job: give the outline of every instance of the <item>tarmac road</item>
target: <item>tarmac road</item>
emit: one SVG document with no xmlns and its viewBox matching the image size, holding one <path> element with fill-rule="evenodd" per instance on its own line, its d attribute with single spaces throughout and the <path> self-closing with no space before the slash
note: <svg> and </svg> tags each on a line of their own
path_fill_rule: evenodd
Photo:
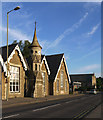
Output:
<svg viewBox="0 0 103 120">
<path fill-rule="evenodd" d="M 67 98 L 59 100 L 48 101 L 40 103 L 31 104 L 27 105 L 16 106 L 12 107 L 4 108 L 2 112 L 3 112 L 3 119 L 12 118 L 72 118 L 72 120 L 75 119 L 79 118 L 83 118 L 84 116 L 84 118 L 94 110 L 97 106 L 101 104 L 101 94 L 93 95 L 92 94 L 90 95 L 87 94 L 83 96 L 78 96 L 74 98 Z"/>
</svg>

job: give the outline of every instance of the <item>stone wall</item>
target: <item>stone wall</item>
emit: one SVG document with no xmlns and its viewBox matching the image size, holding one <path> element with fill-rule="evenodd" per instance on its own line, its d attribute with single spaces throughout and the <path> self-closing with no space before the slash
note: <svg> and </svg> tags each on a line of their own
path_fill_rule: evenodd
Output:
<svg viewBox="0 0 103 120">
<path fill-rule="evenodd" d="M 53 85 L 53 90 L 54 90 L 53 94 L 55 95 L 68 94 L 69 94 L 69 81 L 67 75 L 65 66 L 64 62 L 62 62 L 61 67 L 58 73 L 57 78 L 54 82 Z M 63 80 L 63 87 L 61 87 L 61 71 L 63 71 L 64 74 L 63 77 L 64 75 Z M 57 79 L 59 82 L 59 90 L 57 90 Z M 66 82 L 67 80 L 67 89 L 65 89 Z"/>
</svg>

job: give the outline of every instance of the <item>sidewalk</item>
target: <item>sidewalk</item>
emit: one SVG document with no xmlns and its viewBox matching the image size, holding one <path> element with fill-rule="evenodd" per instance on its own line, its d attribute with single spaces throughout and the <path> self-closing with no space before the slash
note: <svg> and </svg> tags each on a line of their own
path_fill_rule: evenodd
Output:
<svg viewBox="0 0 103 120">
<path fill-rule="evenodd" d="M 88 114 L 86 118 L 101 118 L 102 113 L 101 112 L 101 108 L 102 110 L 101 105 L 98 106 L 98 107 L 94 109 L 91 113 Z"/>
<path fill-rule="evenodd" d="M 20 98 L 11 98 L 7 100 L 9 101 L 3 100 L 2 103 L 2 108 L 13 107 L 14 106 L 23 105 L 36 103 L 43 102 L 51 100 L 55 100 L 67 98 L 75 97 L 79 96 L 83 96 L 85 94 L 80 94 L 72 95 L 74 94 L 70 94 L 68 95 L 64 95 L 52 96 L 48 96 L 40 98 L 32 98 L 28 97 Z"/>
</svg>

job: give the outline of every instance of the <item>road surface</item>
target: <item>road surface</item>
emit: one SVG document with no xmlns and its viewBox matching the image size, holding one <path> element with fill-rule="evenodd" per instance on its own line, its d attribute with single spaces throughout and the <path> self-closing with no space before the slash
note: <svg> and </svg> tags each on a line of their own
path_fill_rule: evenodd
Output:
<svg viewBox="0 0 103 120">
<path fill-rule="evenodd" d="M 67 98 L 59 100 L 47 101 L 47 102 L 31 104 L 27 105 L 16 106 L 14 107 L 4 108 L 2 112 L 3 112 L 3 119 L 12 118 L 70 118 L 74 119 L 79 118 L 84 118 L 82 117 L 86 118 L 86 116 L 101 104 L 101 94 L 93 95 L 87 94 L 83 96 L 78 96 L 74 98 Z M 100 113 L 101 115 L 101 110 Z"/>
</svg>

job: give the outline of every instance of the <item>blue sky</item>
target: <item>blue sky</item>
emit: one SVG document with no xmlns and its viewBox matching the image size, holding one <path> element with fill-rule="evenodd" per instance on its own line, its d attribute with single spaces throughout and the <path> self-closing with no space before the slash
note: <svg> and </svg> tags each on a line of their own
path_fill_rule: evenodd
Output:
<svg viewBox="0 0 103 120">
<path fill-rule="evenodd" d="M 4 2 L 6 3 L 2 3 L 2 27 L 0 27 L 2 31 L 2 45 L 6 45 L 6 23 L 7 19 L 6 12 L 18 6 L 22 7 L 21 8 L 20 10 L 11 12 L 9 15 L 9 44 L 10 44 L 15 40 L 27 40 L 32 41 L 34 32 L 34 27 L 35 20 L 37 23 L 37 37 L 39 42 L 43 49 L 42 50 L 42 54 L 48 55 L 49 54 L 55 54 L 64 53 L 69 72 L 70 74 L 79 73 L 91 73 L 95 72 L 96 76 L 100 76 L 101 72 L 101 3 L 95 2 L 66 2 L 62 3 L 58 2 L 54 2 L 50 3 L 42 2 L 36 3 L 38 2 L 19 2 L 21 3 L 13 2 Z"/>
</svg>

